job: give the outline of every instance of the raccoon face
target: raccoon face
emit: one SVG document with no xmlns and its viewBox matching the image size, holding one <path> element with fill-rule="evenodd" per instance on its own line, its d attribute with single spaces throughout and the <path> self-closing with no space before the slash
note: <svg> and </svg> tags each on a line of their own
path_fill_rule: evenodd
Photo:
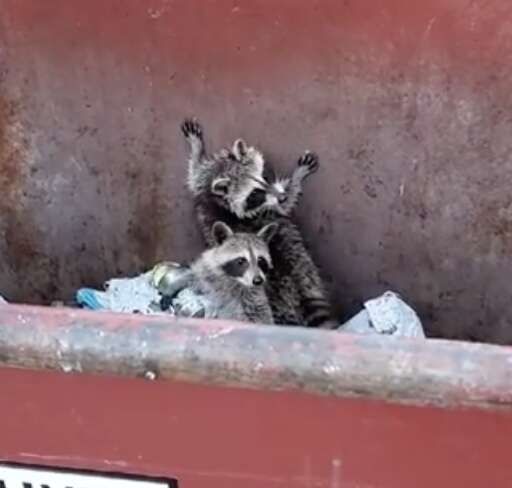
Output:
<svg viewBox="0 0 512 488">
<path fill-rule="evenodd" d="M 278 179 L 269 184 L 268 188 L 265 194 L 265 201 L 263 205 L 264 209 L 269 209 L 281 215 L 286 216 L 288 212 L 288 208 L 285 206 L 288 201 L 288 189 L 289 181 L 285 180 L 280 180 Z"/>
<path fill-rule="evenodd" d="M 272 266 L 271 260 L 268 248 L 268 244 L 277 230 L 277 224 L 273 223 L 265 226 L 257 234 L 241 233 L 234 233 L 229 226 L 222 222 L 216 222 L 212 228 L 212 233 L 216 243 L 215 258 L 219 272 L 229 280 L 233 280 L 246 287 L 262 286 L 266 280 L 266 275 Z"/>
<path fill-rule="evenodd" d="M 229 208 L 240 218 L 252 218 L 263 211 L 268 210 L 274 211 L 280 215 L 287 216 L 289 212 L 288 197 L 288 193 L 289 179 L 279 179 L 272 169 L 265 162 L 261 153 L 254 148 L 248 146 L 241 140 L 236 140 L 229 155 L 238 161 L 240 174 L 238 182 L 248 182 L 243 191 L 237 193 L 238 201 L 234 195 L 230 200 L 232 202 L 237 200 L 237 204 Z M 245 170 L 239 167 L 251 169 L 254 173 L 250 174 Z M 232 209 L 236 206 L 236 211 Z"/>
<path fill-rule="evenodd" d="M 211 185 L 211 191 L 218 199 L 220 203 L 238 217 L 243 218 L 254 216 L 264 202 L 264 193 L 268 185 L 263 176 L 265 162 L 263 156 L 257 149 L 247 146 L 243 140 L 239 139 L 233 145 L 231 151 L 224 151 L 220 153 L 221 160 L 218 164 L 219 170 Z"/>
<path fill-rule="evenodd" d="M 288 180 L 276 180 L 271 183 L 266 182 L 265 189 L 255 187 L 245 200 L 245 216 L 250 218 L 263 211 L 270 210 L 284 216 L 288 216 L 288 208 L 285 206 L 288 201 Z"/>
</svg>

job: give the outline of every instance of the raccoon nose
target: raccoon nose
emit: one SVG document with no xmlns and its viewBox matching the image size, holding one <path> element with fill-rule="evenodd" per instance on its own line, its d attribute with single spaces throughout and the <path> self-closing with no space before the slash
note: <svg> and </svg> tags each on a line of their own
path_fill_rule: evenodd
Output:
<svg viewBox="0 0 512 488">
<path fill-rule="evenodd" d="M 257 276 L 253 278 L 253 283 L 255 286 L 259 286 L 263 284 L 263 278 L 261 276 Z"/>
<path fill-rule="evenodd" d="M 287 201 L 287 195 L 283 193 L 281 194 L 279 194 L 277 198 L 279 203 L 283 203 Z"/>
</svg>

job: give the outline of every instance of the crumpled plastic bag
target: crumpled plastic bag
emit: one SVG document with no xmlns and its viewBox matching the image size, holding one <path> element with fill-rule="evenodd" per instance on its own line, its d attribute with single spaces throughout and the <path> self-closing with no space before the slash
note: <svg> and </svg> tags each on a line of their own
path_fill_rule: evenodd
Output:
<svg viewBox="0 0 512 488">
<path fill-rule="evenodd" d="M 105 291 L 97 290 L 90 288 L 81 288 L 76 293 L 76 300 L 78 304 L 87 309 L 94 310 L 104 310 L 125 313 L 139 313 L 147 315 L 162 314 L 167 314 L 191 317 L 199 317 L 204 316 L 206 304 L 205 297 L 198 295 L 186 288 L 180 290 L 176 285 L 187 267 L 173 262 L 162 262 L 154 266 L 151 270 L 136 277 L 111 279 L 105 283 Z M 162 295 L 174 297 L 162 309 Z"/>
<path fill-rule="evenodd" d="M 130 278 L 122 278 L 112 279 L 106 282 L 104 291 L 97 290 L 89 288 L 82 288 L 77 291 L 76 296 L 76 301 L 85 308 L 92 310 L 107 310 L 115 312 L 151 314 L 159 312 L 160 295 L 157 289 L 152 286 L 149 277 L 146 273 L 136 277 Z"/>
<path fill-rule="evenodd" d="M 342 325 L 338 330 L 340 332 L 346 332 L 364 334 L 379 334 L 400 337 L 408 337 L 425 338 L 425 334 L 420 320 L 415 311 L 394 292 L 386 291 L 383 295 L 365 302 L 363 310 Z"/>
</svg>

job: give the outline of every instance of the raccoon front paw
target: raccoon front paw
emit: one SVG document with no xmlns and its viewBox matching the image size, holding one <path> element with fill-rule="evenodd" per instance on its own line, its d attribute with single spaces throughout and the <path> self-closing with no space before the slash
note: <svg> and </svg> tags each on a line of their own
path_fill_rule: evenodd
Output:
<svg viewBox="0 0 512 488">
<path fill-rule="evenodd" d="M 314 153 L 307 151 L 298 161 L 298 167 L 302 169 L 306 176 L 310 175 L 314 173 L 318 170 L 319 166 L 319 160 L 318 156 Z"/>
<path fill-rule="evenodd" d="M 189 139 L 193 137 L 202 140 L 202 128 L 200 124 L 196 120 L 192 119 L 185 119 L 181 126 L 181 130 L 186 138 Z"/>
</svg>

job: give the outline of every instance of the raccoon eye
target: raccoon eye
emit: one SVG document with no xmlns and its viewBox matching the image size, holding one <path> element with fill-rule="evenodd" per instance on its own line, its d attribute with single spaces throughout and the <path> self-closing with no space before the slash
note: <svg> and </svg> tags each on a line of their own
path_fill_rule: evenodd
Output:
<svg viewBox="0 0 512 488">
<path fill-rule="evenodd" d="M 237 259 L 236 262 L 239 266 L 243 266 L 247 261 L 246 258 L 241 257 Z"/>
<path fill-rule="evenodd" d="M 247 211 L 256 209 L 265 203 L 266 199 L 266 193 L 263 189 L 255 188 L 249 195 L 246 201 L 245 208 Z"/>
<path fill-rule="evenodd" d="M 269 265 L 266 259 L 262 257 L 259 257 L 258 260 L 258 265 L 261 270 L 265 273 L 268 271 L 269 267 Z"/>
</svg>

